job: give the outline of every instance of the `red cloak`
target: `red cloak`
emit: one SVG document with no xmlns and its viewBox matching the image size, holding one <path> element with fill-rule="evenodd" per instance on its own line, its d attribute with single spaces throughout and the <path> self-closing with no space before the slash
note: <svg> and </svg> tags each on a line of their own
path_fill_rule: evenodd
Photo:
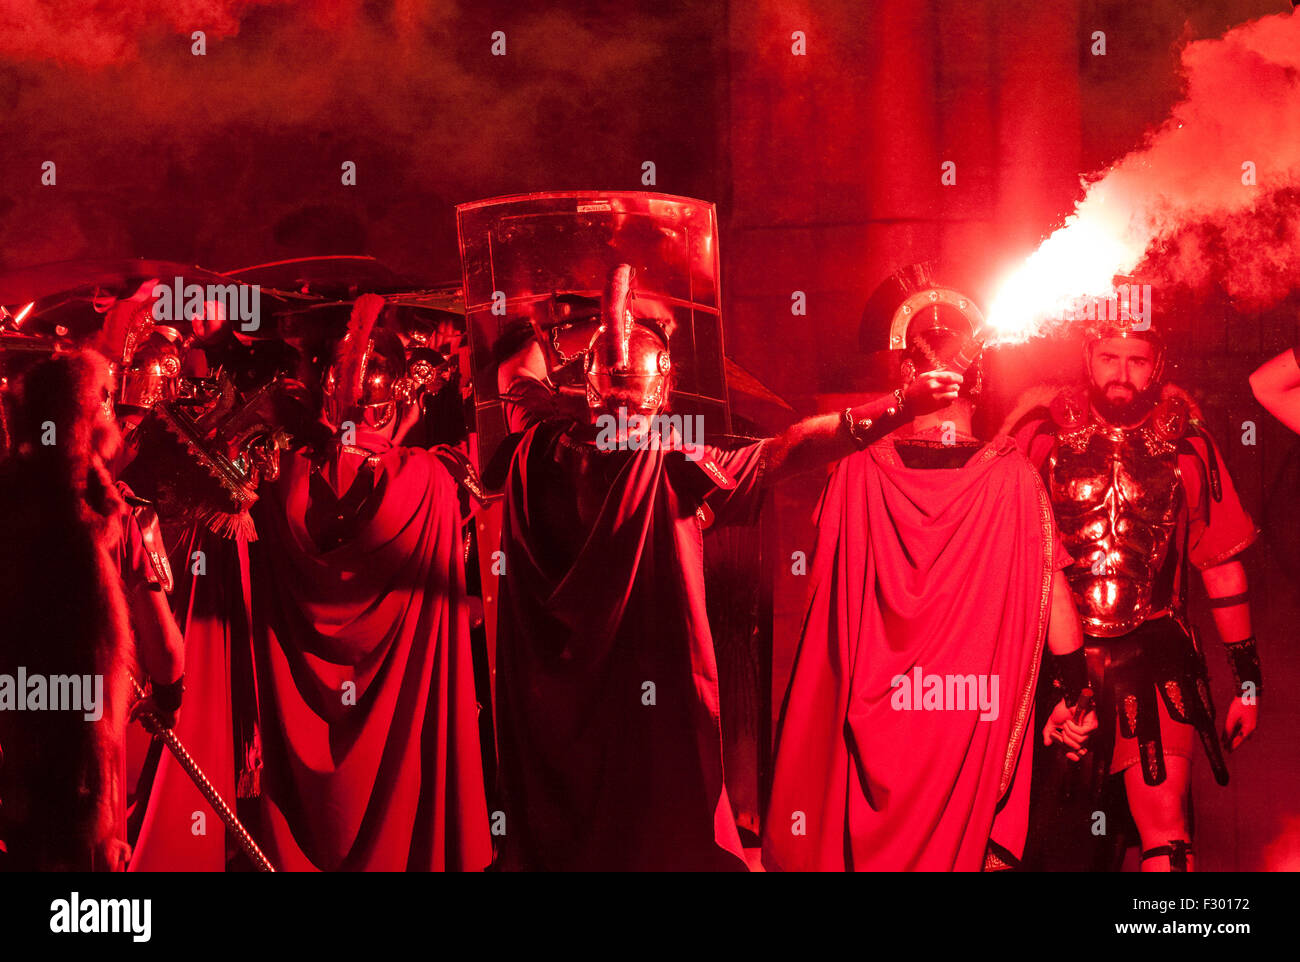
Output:
<svg viewBox="0 0 1300 962">
<path fill-rule="evenodd" d="M 904 468 L 891 441 L 883 442 L 839 462 L 822 496 L 811 601 L 783 711 L 765 834 L 765 866 L 788 870 L 980 870 L 991 842 L 1016 859 L 1023 849 L 1028 805 L 1032 698 L 1045 636 L 1053 571 L 1061 564 L 1049 502 L 1041 481 L 1009 438 L 1004 436 L 978 450 L 961 469 Z M 996 715 L 960 705 L 948 679 L 983 678 L 989 695 L 997 678 Z M 944 679 L 944 697 L 931 702 L 910 691 L 917 670 Z"/>
<path fill-rule="evenodd" d="M 348 539 L 323 551 L 314 539 L 342 489 L 349 487 L 362 460 L 348 455 L 331 489 L 301 456 L 285 458 L 283 475 L 255 507 L 260 540 L 252 546 L 194 541 L 206 554 L 204 576 L 178 579 L 186 618 L 187 691 L 176 732 L 232 805 L 239 772 L 240 813 L 274 865 L 281 870 L 482 870 L 491 860 L 466 609 L 457 487 L 435 454 L 421 449 L 391 448 L 383 438 L 363 432 L 360 442 L 384 452 L 375 467 L 373 491 Z M 171 757 L 162 757 L 131 868 L 213 870 L 225 863 L 225 838 L 215 815 Z M 192 833 L 194 811 L 207 812 L 207 835 Z"/>
<path fill-rule="evenodd" d="M 256 686 L 264 767 L 259 842 L 278 868 L 290 870 L 483 870 L 491 860 L 466 607 L 460 519 L 456 485 L 433 451 L 387 447 L 382 437 L 358 434 L 358 444 L 386 452 L 375 459 L 373 490 L 343 540 L 322 550 L 319 541 L 363 459 L 343 453 L 335 489 L 301 456 L 286 458 L 282 477 L 258 506 L 259 541 L 250 553 Z"/>
<path fill-rule="evenodd" d="M 734 490 L 712 492 L 704 474 L 679 453 L 657 449 L 601 453 L 572 439 L 560 422 L 547 421 L 528 429 L 515 452 L 507 485 L 502 537 L 504 572 L 500 589 L 497 707 L 499 753 L 506 824 L 502 845 L 503 868 L 538 870 L 744 870 L 744 853 L 724 784 L 716 661 L 705 608 L 702 536 L 695 509 L 705 494 L 719 524 L 747 518 L 760 500 L 761 443 L 729 452 L 706 449 L 738 484 Z"/>
<path fill-rule="evenodd" d="M 198 529 L 191 529 L 176 541 L 179 549 L 170 553 L 176 581 L 173 607 L 185 637 L 185 694 L 174 732 L 228 804 L 236 806 L 236 759 L 231 692 L 231 658 L 248 653 L 247 545 L 224 539 Z M 143 803 L 146 807 L 130 864 L 130 871 L 223 871 L 226 865 L 226 834 L 218 816 L 170 752 L 163 749 Z"/>
</svg>

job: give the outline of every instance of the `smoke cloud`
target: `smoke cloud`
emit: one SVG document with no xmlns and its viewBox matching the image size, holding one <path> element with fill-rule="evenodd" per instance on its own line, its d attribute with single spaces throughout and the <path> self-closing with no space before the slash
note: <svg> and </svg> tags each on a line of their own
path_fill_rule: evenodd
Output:
<svg viewBox="0 0 1300 962">
<path fill-rule="evenodd" d="M 1034 317 L 1057 314 L 1060 302 L 1073 296 L 1105 294 L 1113 275 L 1130 273 L 1139 268 L 1166 282 L 1198 287 L 1214 282 L 1256 308 L 1275 302 L 1300 285 L 1300 261 L 1294 254 L 1300 231 L 1300 16 L 1285 14 L 1258 19 L 1228 31 L 1223 37 L 1189 42 L 1180 56 L 1186 91 L 1166 122 L 1150 133 L 1143 144 L 1097 175 L 1085 178 L 1085 195 L 1060 229 L 1053 233 L 1002 288 L 992 308 L 993 321 L 1005 329 L 1023 328 Z"/>
<path fill-rule="evenodd" d="M 374 253 L 400 270 L 444 280 L 458 275 L 452 204 L 500 193 L 587 187 L 639 189 L 642 162 L 657 162 L 659 191 L 714 196 L 711 98 L 697 95 L 716 73 L 711 46 L 722 13 L 706 0 L 690 0 L 667 11 L 647 0 L 629 0 L 615 17 L 487 0 L 476 3 L 416 0 L 199 0 L 100 2 L 96 0 L 9 0 L 0 11 L 0 185 L 0 228 L 7 238 L 0 268 L 81 256 L 159 256 L 222 268 L 304 254 Z M 57 187 L 39 185 L 44 162 L 57 163 Z M 341 186 L 341 163 L 357 164 L 356 187 Z M 205 31 L 206 53 L 195 56 L 191 34 Z M 504 32 L 505 56 L 491 54 L 495 31 Z"/>
</svg>

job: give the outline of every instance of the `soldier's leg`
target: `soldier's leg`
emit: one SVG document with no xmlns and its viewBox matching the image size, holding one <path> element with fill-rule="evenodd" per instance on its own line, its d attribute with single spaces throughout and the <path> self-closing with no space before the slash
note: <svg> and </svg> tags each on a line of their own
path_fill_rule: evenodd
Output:
<svg viewBox="0 0 1300 962">
<path fill-rule="evenodd" d="M 1188 758 L 1165 755 L 1166 779 L 1158 785 L 1147 785 L 1143 778 L 1140 766 L 1134 765 L 1126 769 L 1124 777 L 1131 812 L 1139 833 L 1143 852 L 1147 853 L 1142 862 L 1141 871 L 1193 870 L 1187 806 L 1190 779 L 1190 766 Z M 1185 860 L 1185 869 L 1179 866 Z"/>
</svg>

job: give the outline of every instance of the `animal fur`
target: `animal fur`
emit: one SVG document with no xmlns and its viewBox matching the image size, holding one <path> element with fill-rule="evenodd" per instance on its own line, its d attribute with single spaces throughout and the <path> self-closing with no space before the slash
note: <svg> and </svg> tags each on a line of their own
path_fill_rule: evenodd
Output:
<svg viewBox="0 0 1300 962">
<path fill-rule="evenodd" d="M 83 868 L 125 829 L 118 822 L 131 634 L 128 612 L 113 551 L 121 538 L 121 518 L 126 509 L 104 465 L 120 441 L 115 424 L 102 411 L 111 380 L 106 360 L 96 353 L 60 354 L 33 367 L 24 377 L 13 420 L 15 449 L 0 468 L 0 672 L 14 676 L 21 665 L 31 674 L 103 676 L 103 713 L 98 721 L 87 721 L 81 711 L 0 711 L 0 740 L 5 752 L 0 771 L 0 819 L 14 866 L 40 869 Z M 53 425 L 54 444 L 42 442 Z"/>
</svg>

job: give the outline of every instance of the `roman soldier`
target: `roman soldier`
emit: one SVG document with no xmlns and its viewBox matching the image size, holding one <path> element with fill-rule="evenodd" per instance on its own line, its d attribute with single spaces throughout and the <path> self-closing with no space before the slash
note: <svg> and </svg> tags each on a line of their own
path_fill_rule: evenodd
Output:
<svg viewBox="0 0 1300 962">
<path fill-rule="evenodd" d="M 249 551 L 251 665 L 256 723 L 238 726 L 254 733 L 245 756 L 240 793 L 268 856 L 286 870 L 481 871 L 491 858 L 470 640 L 458 469 L 464 461 L 445 449 L 410 448 L 402 443 L 419 414 L 419 393 L 439 388 L 441 374 L 425 358 L 409 359 L 399 335 L 384 323 L 385 299 L 365 293 L 354 304 L 346 333 L 336 346 L 324 380 L 324 420 L 334 435 L 317 451 L 288 452 L 253 510 L 260 539 Z"/>
<path fill-rule="evenodd" d="M 1254 731 L 1261 674 L 1251 629 L 1245 569 L 1237 558 L 1257 534 L 1194 404 L 1183 391 L 1164 381 L 1165 345 L 1155 328 L 1123 321 L 1097 321 L 1084 342 L 1085 385 L 1056 392 L 1046 407 L 1022 419 L 1017 438 L 1046 481 L 1064 544 L 1074 559 L 1066 573 L 1087 635 L 1083 652 L 1055 661 L 1047 692 L 1089 686 L 1096 694 L 1102 733 L 1086 773 L 1054 780 L 1048 754 L 1040 751 L 1036 775 L 1033 868 L 1105 869 L 1118 867 L 1124 848 L 1122 829 L 1130 812 L 1140 839 L 1143 871 L 1191 871 L 1193 860 L 1189 806 L 1190 762 L 1198 736 L 1220 785 L 1228 783 L 1203 656 L 1186 616 L 1189 568 L 1199 571 L 1236 680 L 1236 694 L 1227 710 L 1222 742 L 1230 752 Z M 1110 823 L 1101 828 L 1095 813 L 1103 813 Z M 1007 419 L 1015 422 L 1032 400 Z"/>
<path fill-rule="evenodd" d="M 936 410 L 917 409 L 907 424 L 837 463 L 819 503 L 817 551 L 810 579 L 812 595 L 782 712 L 771 797 L 764 828 L 764 857 L 767 868 L 804 871 L 1003 870 L 1018 866 L 1027 834 L 1033 741 L 1038 729 L 1071 760 L 1082 758 L 1097 719 L 1063 692 L 1035 723 L 1033 694 L 1045 648 L 1066 658 L 1083 643 L 1063 569 L 1071 559 L 1061 550 L 1044 486 L 1009 436 L 983 443 L 972 434 L 972 410 L 982 382 L 975 349 L 983 318 L 974 302 L 924 264 L 905 268 L 884 281 L 869 301 L 862 328 L 863 344 L 898 389 L 909 391 L 924 371 L 948 371 L 962 387 Z"/>
</svg>

